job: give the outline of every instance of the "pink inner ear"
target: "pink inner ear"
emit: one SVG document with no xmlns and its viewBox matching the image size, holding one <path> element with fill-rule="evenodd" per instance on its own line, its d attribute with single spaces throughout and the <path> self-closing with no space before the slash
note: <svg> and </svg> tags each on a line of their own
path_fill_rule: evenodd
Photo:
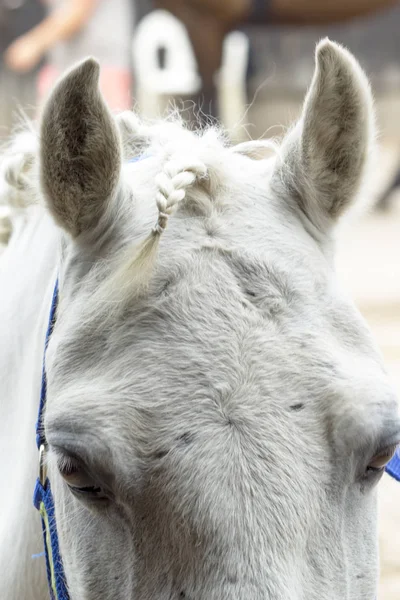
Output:
<svg viewBox="0 0 400 600">
<path fill-rule="evenodd" d="M 132 105 L 131 88 L 132 80 L 130 71 L 122 68 L 107 66 L 102 66 L 99 83 L 101 91 L 105 99 L 107 104 L 112 111 L 121 111 L 131 109 Z M 39 103 L 41 106 L 46 99 L 61 75 L 57 68 L 51 65 L 46 65 L 40 72 L 38 80 L 38 87 Z"/>
</svg>

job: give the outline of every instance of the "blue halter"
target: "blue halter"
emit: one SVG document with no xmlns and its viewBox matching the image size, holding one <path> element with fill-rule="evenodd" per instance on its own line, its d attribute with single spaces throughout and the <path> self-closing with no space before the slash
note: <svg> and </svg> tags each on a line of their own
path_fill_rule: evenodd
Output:
<svg viewBox="0 0 400 600">
<path fill-rule="evenodd" d="M 40 463 L 39 476 L 36 483 L 33 500 L 35 506 L 41 514 L 48 583 L 51 600 L 69 600 L 69 596 L 63 569 L 62 559 L 60 555 L 54 510 L 54 502 L 49 480 L 47 476 L 45 462 L 46 441 L 43 428 L 43 417 L 46 401 L 47 386 L 44 359 L 43 360 L 42 380 L 38 420 L 36 427 L 36 440 L 39 451 Z M 54 327 L 58 300 L 58 279 L 54 289 L 45 343 L 44 355 L 46 352 L 48 343 Z M 400 448 L 397 448 L 395 455 L 386 467 L 386 472 L 400 482 Z"/>
<path fill-rule="evenodd" d="M 43 359 L 42 379 L 38 420 L 36 426 L 36 441 L 39 451 L 40 464 L 39 469 L 39 476 L 36 482 L 33 499 L 34 506 L 38 509 L 41 515 L 47 575 L 51 600 L 70 600 L 65 579 L 62 561 L 60 554 L 54 511 L 54 502 L 49 479 L 47 477 L 45 460 L 46 442 L 43 426 L 43 417 L 46 401 L 47 385 L 44 358 Z M 52 301 L 48 326 L 46 336 L 44 354 L 45 354 L 55 321 L 58 298 L 58 281 L 56 281 Z"/>
<path fill-rule="evenodd" d="M 392 459 L 388 464 L 386 467 L 386 472 L 393 478 L 398 481 L 400 481 L 400 447 L 398 447 L 393 458 Z"/>
<path fill-rule="evenodd" d="M 46 566 L 48 583 L 51 600 L 69 600 L 69 596 L 60 552 L 55 517 L 53 496 L 46 470 L 45 456 L 47 445 L 44 433 L 43 422 L 43 416 L 46 402 L 47 386 L 45 367 L 45 356 L 49 340 L 53 331 L 56 317 L 56 312 L 58 301 L 58 279 L 54 288 L 47 331 L 46 335 L 43 362 L 39 412 L 36 427 L 36 441 L 39 452 L 39 473 L 34 490 L 33 501 L 35 507 L 39 510 L 41 517 L 44 542 L 44 552 L 46 560 Z M 145 154 L 130 159 L 126 162 L 133 163 L 149 157 Z"/>
</svg>

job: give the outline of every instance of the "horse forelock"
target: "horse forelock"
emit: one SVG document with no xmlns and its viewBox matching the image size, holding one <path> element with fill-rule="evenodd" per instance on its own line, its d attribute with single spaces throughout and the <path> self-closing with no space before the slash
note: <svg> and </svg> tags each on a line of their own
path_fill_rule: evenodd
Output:
<svg viewBox="0 0 400 600">
<path fill-rule="evenodd" d="M 175 213 L 179 214 L 179 221 L 201 221 L 211 236 L 211 230 L 228 205 L 235 204 L 240 205 L 241 194 L 229 192 L 239 185 L 248 185 L 248 171 L 252 163 L 255 175 L 270 170 L 273 160 L 260 160 L 279 151 L 279 146 L 272 140 L 251 141 L 233 146 L 229 144 L 220 130 L 215 127 L 202 131 L 191 131 L 178 119 L 147 124 L 132 113 L 123 113 L 116 118 L 125 152 L 117 195 L 94 234 L 97 239 L 104 239 L 104 229 L 116 231 L 124 240 L 112 257 L 107 257 L 108 266 L 103 262 L 96 264 L 90 278 L 97 280 L 99 266 L 102 282 L 96 281 L 96 291 L 89 306 L 96 306 L 95 312 L 99 314 L 99 307 L 104 306 L 109 317 L 119 311 L 136 297 L 147 291 L 158 260 L 158 251 L 161 239 L 167 236 L 173 244 L 179 246 L 179 238 L 174 239 L 176 228 L 166 223 L 171 220 L 176 221 Z"/>
</svg>

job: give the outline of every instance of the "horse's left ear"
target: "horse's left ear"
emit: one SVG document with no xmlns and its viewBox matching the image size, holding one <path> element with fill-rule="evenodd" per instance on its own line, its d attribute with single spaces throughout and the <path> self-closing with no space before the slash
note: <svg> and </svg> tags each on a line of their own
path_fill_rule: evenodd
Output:
<svg viewBox="0 0 400 600">
<path fill-rule="evenodd" d="M 272 185 L 277 189 L 283 185 L 283 192 L 295 200 L 311 222 L 323 231 L 329 229 L 351 203 L 359 188 L 374 136 L 374 123 L 373 100 L 368 80 L 358 63 L 350 53 L 340 46 L 324 39 L 316 48 L 316 66 L 312 82 L 304 103 L 301 119 L 283 142 L 281 155 L 272 180 Z"/>
<path fill-rule="evenodd" d="M 93 59 L 89 58 L 75 67 L 61 79 L 56 86 L 44 108 L 41 125 L 40 148 L 40 169 L 41 185 L 49 208 L 58 224 L 75 237 L 95 227 L 115 196 L 121 169 L 121 142 L 118 128 L 103 99 L 99 90 L 99 64 Z"/>
</svg>

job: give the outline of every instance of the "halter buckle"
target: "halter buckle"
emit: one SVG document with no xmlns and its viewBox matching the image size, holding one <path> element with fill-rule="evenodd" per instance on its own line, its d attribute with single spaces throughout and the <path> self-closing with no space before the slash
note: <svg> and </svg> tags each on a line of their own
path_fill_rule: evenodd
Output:
<svg viewBox="0 0 400 600">
<path fill-rule="evenodd" d="M 44 487 L 47 477 L 47 467 L 45 457 L 46 459 L 46 448 L 45 444 L 41 444 L 39 450 L 39 480 L 42 486 Z"/>
</svg>

